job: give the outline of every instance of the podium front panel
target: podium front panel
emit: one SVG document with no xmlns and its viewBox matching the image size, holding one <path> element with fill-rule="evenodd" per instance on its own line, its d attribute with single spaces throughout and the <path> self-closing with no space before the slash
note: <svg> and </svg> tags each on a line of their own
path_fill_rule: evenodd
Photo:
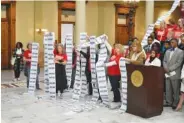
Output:
<svg viewBox="0 0 184 123">
<path fill-rule="evenodd" d="M 163 91 L 164 79 L 164 75 L 163 68 L 159 67 L 149 66 L 144 66 L 128 64 L 126 65 L 127 69 L 128 84 L 127 99 L 127 112 L 132 114 L 146 118 L 147 118 L 159 115 L 162 113 L 163 109 Z"/>
</svg>

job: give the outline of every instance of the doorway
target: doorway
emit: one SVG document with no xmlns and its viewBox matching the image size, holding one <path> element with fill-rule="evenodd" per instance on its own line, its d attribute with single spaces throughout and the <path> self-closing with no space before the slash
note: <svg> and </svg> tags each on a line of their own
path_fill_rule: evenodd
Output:
<svg viewBox="0 0 184 123">
<path fill-rule="evenodd" d="M 1 68 L 4 69 L 10 69 L 11 67 L 10 62 L 13 48 L 15 47 L 15 26 L 16 22 L 15 17 L 15 1 L 11 2 L 13 1 L 1 1 Z"/>
<path fill-rule="evenodd" d="M 74 31 L 75 33 L 75 25 L 71 23 L 64 23 L 62 24 L 61 25 L 61 31 L 62 29 L 61 33 L 62 37 L 61 38 L 61 42 L 65 42 L 65 38 L 67 34 L 72 34 L 73 36 L 73 41 L 76 41 L 75 40 L 75 36 L 74 38 L 75 34 Z M 75 43 L 76 42 L 74 42 L 74 43 Z"/>
<path fill-rule="evenodd" d="M 118 43 L 122 44 L 123 45 L 127 45 L 129 40 L 133 37 L 134 37 L 134 33 L 135 21 L 135 14 L 132 14 L 132 10 L 136 10 L 136 7 L 138 6 L 132 6 L 120 4 L 115 4 L 116 11 L 115 12 L 115 42 Z"/>
</svg>

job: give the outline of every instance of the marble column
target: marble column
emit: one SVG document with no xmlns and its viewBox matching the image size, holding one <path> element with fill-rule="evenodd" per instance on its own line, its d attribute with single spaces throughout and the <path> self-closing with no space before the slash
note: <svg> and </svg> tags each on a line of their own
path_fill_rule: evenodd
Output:
<svg viewBox="0 0 184 123">
<path fill-rule="evenodd" d="M 81 32 L 85 32 L 86 30 L 86 1 L 76 1 L 76 26 L 75 37 L 76 35 L 75 39 L 75 43 L 78 45 L 80 41 L 80 34 Z"/>
<path fill-rule="evenodd" d="M 154 22 L 154 0 L 149 0 L 151 1 L 146 1 L 146 7 L 145 18 L 146 22 L 145 20 L 146 28 L 146 30 L 149 24 L 153 24 Z"/>
</svg>

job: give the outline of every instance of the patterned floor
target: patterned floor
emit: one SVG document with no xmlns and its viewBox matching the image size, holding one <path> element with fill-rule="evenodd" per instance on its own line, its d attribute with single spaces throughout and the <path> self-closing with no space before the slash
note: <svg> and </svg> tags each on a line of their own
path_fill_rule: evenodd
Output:
<svg viewBox="0 0 184 123">
<path fill-rule="evenodd" d="M 21 87 L 25 87 L 26 86 L 26 82 L 13 82 L 11 83 L 7 83 L 1 84 L 1 89 L 8 88 L 12 88 Z"/>
<path fill-rule="evenodd" d="M 19 82 L 15 82 L 5 83 L 1 84 L 1 89 L 12 88 L 22 87 L 26 87 L 26 81 L 21 81 Z M 40 83 L 43 83 L 45 81 L 41 80 Z"/>
</svg>

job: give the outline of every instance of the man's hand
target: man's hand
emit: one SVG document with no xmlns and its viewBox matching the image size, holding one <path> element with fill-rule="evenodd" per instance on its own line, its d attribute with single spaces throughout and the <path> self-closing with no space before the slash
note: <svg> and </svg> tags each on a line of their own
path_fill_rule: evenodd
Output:
<svg viewBox="0 0 184 123">
<path fill-rule="evenodd" d="M 166 68 L 164 68 L 165 73 L 169 73 L 169 70 Z"/>
</svg>

